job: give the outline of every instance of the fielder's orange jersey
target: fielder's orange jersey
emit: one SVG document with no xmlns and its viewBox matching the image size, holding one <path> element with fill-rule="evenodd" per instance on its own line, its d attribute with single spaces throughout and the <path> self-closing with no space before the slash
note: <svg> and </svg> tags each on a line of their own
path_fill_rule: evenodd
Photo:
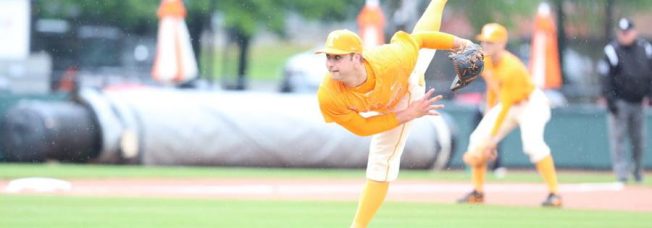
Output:
<svg viewBox="0 0 652 228">
<path fill-rule="evenodd" d="M 367 74 L 367 80 L 361 85 L 354 88 L 347 87 L 343 83 L 332 79 L 329 72 L 323 80 L 318 91 L 318 96 L 321 112 L 326 122 L 335 122 L 357 135 L 373 135 L 394 128 L 400 124 L 396 118 L 396 114 L 392 110 L 406 94 L 408 90 L 408 80 L 417 60 L 418 52 L 421 46 L 438 49 L 452 49 L 454 36 L 449 34 L 434 32 L 413 35 L 403 32 L 397 32 L 392 38 L 390 43 L 363 51 L 364 63 Z M 380 113 L 370 117 L 363 117 L 359 113 L 372 111 Z"/>
<path fill-rule="evenodd" d="M 484 70 L 491 80 L 495 81 L 498 86 L 498 90 L 497 93 L 499 102 L 502 104 L 502 108 L 491 132 L 492 137 L 496 135 L 511 106 L 527 99 L 531 93 L 535 88 L 527 69 L 523 63 L 518 58 L 506 50 L 499 61 L 495 62 L 489 57 L 485 58 L 485 62 L 490 63 L 485 65 Z"/>
<path fill-rule="evenodd" d="M 482 74 L 481 75 L 485 81 L 486 83 L 486 90 L 485 94 L 486 102 L 486 110 L 488 110 L 492 108 L 498 103 L 497 99 L 498 95 L 498 87 L 494 88 L 494 85 L 498 85 L 498 82 L 494 78 L 489 71 L 483 70 Z M 490 68 L 492 67 L 490 66 L 491 62 L 486 60 L 488 60 L 489 59 L 485 57 L 485 69 Z"/>
</svg>

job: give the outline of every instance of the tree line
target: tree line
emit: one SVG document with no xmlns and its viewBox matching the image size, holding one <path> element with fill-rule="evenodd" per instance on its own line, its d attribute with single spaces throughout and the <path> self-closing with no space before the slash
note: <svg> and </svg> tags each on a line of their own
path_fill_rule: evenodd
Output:
<svg viewBox="0 0 652 228">
<path fill-rule="evenodd" d="M 341 21 L 354 19 L 358 12 L 364 4 L 364 0 L 190 0 L 184 0 L 188 14 L 186 21 L 191 35 L 194 52 L 199 56 L 200 38 L 201 32 L 210 29 L 211 16 L 217 12 L 224 16 L 224 22 L 230 37 L 235 40 L 239 50 L 238 76 L 243 78 L 246 74 L 250 41 L 262 27 L 263 27 L 283 37 L 286 15 L 291 12 L 296 13 L 309 20 L 330 21 Z M 161 0 L 119 0 L 115 1 L 97 0 L 32 0 L 34 18 L 56 18 L 65 19 L 74 24 L 82 24 L 101 25 L 118 27 L 127 34 L 142 35 L 151 35 L 156 33 L 158 22 L 156 12 Z M 614 21 L 617 17 L 629 15 L 634 12 L 651 9 L 652 1 L 640 0 L 617 1 L 613 0 L 550 0 L 557 18 L 558 29 L 570 24 L 577 24 L 589 26 L 606 41 L 611 34 Z M 520 16 L 532 16 L 541 0 L 456 0 L 448 2 L 448 7 L 465 12 L 476 32 L 486 22 L 493 21 L 504 23 L 509 27 L 513 25 L 513 18 Z M 392 7 L 385 11 L 388 19 L 392 14 L 391 10 L 405 0 L 387 0 L 380 3 Z M 564 29 L 559 29 L 560 44 L 563 48 L 565 37 Z"/>
</svg>

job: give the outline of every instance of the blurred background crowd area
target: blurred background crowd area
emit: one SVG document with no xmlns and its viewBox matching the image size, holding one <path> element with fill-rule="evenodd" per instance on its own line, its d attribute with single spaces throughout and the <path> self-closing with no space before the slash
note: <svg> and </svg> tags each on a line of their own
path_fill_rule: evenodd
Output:
<svg viewBox="0 0 652 228">
<path fill-rule="evenodd" d="M 0 57 L 0 93 L 50 93 L 58 91 L 70 91 L 79 86 L 104 87 L 117 83 L 156 84 L 151 78 L 153 60 L 156 54 L 156 41 L 158 25 L 157 11 L 161 0 L 129 0 L 113 1 L 91 0 L 28 0 L 27 16 L 20 7 L 12 7 L 9 3 L 23 0 L 0 1 L 0 8 L 4 16 L 0 16 L 0 26 L 12 29 L 0 44 L 4 50 L 12 50 Z M 314 55 L 312 51 L 322 45 L 327 34 L 333 29 L 346 28 L 358 32 L 357 20 L 365 0 L 184 0 L 187 13 L 185 20 L 191 39 L 192 47 L 199 66 L 199 78 L 179 86 L 186 87 L 203 87 L 240 90 L 266 90 L 282 92 L 314 92 L 325 72 L 323 56 Z M 595 103 L 600 97 L 599 76 L 596 72 L 597 60 L 602 57 L 603 48 L 613 36 L 615 20 L 623 16 L 631 18 L 637 25 L 641 37 L 649 40 L 652 36 L 652 27 L 644 26 L 652 17 L 648 12 L 652 7 L 652 1 L 642 0 L 617 1 L 613 0 L 547 0 L 556 25 L 563 84 L 557 91 L 571 104 Z M 504 24 L 510 31 L 509 49 L 528 63 L 535 15 L 541 0 L 457 0 L 448 2 L 442 22 L 442 31 L 472 40 L 484 23 L 493 22 Z M 398 30 L 410 31 L 428 1 L 406 0 L 380 0 L 384 21 L 385 42 Z M 439 51 L 426 76 L 430 87 L 435 87 L 449 99 L 464 100 L 459 98 L 465 94 L 480 94 L 485 89 L 481 80 L 457 94 L 452 94 L 447 90 L 454 76 L 446 52 Z M 18 35 L 11 31 L 24 31 Z"/>
</svg>

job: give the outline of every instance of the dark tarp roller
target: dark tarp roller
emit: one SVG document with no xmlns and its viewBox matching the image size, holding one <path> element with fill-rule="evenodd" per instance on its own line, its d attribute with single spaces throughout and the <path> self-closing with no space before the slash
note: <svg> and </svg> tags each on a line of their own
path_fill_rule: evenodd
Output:
<svg viewBox="0 0 652 228">
<path fill-rule="evenodd" d="M 6 113 L 0 124 L 0 142 L 1 150 L 8 161 L 27 162 L 40 162 L 50 159 L 64 161 L 85 162 L 96 156 L 99 151 L 99 130 L 94 122 L 90 111 L 83 106 L 72 102 L 61 102 L 29 101 L 20 101 Z"/>
</svg>

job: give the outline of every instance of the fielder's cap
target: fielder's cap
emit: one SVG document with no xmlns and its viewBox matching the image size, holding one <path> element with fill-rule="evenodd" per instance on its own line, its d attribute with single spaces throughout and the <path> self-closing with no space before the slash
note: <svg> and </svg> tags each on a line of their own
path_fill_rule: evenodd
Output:
<svg viewBox="0 0 652 228">
<path fill-rule="evenodd" d="M 338 55 L 354 53 L 361 53 L 363 49 L 362 41 L 360 37 L 355 33 L 349 30 L 336 30 L 329 33 L 323 49 L 321 49 L 315 52 L 317 54 L 325 53 L 328 54 L 334 54 Z"/>
<path fill-rule="evenodd" d="M 491 42 L 507 42 L 508 38 L 508 34 L 507 29 L 503 26 L 499 24 L 495 23 L 490 23 L 484 25 L 481 30 L 481 33 L 476 36 L 476 39 L 480 41 Z"/>
<path fill-rule="evenodd" d="M 618 22 L 617 26 L 620 31 L 627 31 L 634 28 L 634 24 L 630 19 L 626 18 L 620 18 L 618 21 Z"/>
</svg>

